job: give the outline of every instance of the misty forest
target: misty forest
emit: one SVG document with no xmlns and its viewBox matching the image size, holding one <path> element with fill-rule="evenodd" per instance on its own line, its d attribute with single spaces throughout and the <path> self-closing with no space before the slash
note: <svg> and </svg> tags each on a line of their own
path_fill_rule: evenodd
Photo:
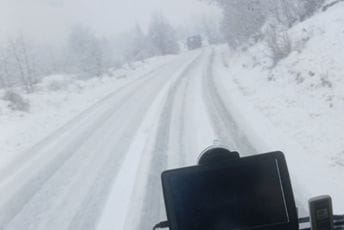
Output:
<svg viewBox="0 0 344 230">
<path fill-rule="evenodd" d="M 110 68 L 114 68 L 137 61 L 143 61 L 149 57 L 180 53 L 180 47 L 188 35 L 194 31 L 204 35 L 210 44 L 217 44 L 225 42 L 232 48 L 236 48 L 245 43 L 250 43 L 265 39 L 269 44 L 274 60 L 277 61 L 287 55 L 291 49 L 286 31 L 294 24 L 304 20 L 311 16 L 323 4 L 324 0 L 305 0 L 299 1 L 295 0 L 287 1 L 282 0 L 276 1 L 267 0 L 227 1 L 216 0 L 212 1 L 202 0 L 209 4 L 215 4 L 222 9 L 223 18 L 219 20 L 210 18 L 205 15 L 197 20 L 188 28 L 181 26 L 174 28 L 162 13 L 153 13 L 147 31 L 142 31 L 139 22 L 125 33 L 109 38 L 98 36 L 92 29 L 81 23 L 71 26 L 67 39 L 56 44 L 42 44 L 26 36 L 22 33 L 5 37 L 1 43 L 0 51 L 1 57 L 0 62 L 1 68 L 0 78 L 1 88 L 9 88 L 22 85 L 27 93 L 33 92 L 35 83 L 39 82 L 45 76 L 58 73 L 75 74 L 83 78 L 100 77 L 105 74 Z"/>
</svg>

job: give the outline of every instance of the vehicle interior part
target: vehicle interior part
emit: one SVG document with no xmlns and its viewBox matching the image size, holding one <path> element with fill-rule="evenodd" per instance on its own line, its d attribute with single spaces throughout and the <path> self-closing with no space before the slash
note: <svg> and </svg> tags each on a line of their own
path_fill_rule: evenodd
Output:
<svg viewBox="0 0 344 230">
<path fill-rule="evenodd" d="M 221 164 L 208 164 L 166 171 L 162 175 L 162 180 L 165 203 L 167 215 L 171 230 L 247 229 L 260 229 L 273 230 L 275 229 L 284 230 L 298 229 L 298 221 L 295 203 L 286 162 L 283 153 L 279 152 L 273 152 L 269 153 L 239 158 L 235 158 L 223 159 Z"/>
</svg>

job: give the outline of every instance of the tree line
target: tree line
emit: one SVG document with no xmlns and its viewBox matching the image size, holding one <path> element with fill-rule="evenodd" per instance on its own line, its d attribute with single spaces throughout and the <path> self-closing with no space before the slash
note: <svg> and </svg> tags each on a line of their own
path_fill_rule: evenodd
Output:
<svg viewBox="0 0 344 230">
<path fill-rule="evenodd" d="M 76 25 L 72 27 L 66 41 L 62 44 L 45 45 L 26 38 L 22 33 L 16 37 L 12 37 L 0 43 L 0 88 L 9 88 L 15 86 L 23 86 L 26 92 L 30 93 L 34 91 L 34 85 L 38 82 L 45 76 L 53 74 L 76 74 L 86 78 L 91 77 L 100 77 L 107 73 L 109 68 L 118 67 L 126 63 L 130 66 L 132 62 L 139 61 L 155 56 L 160 55 L 176 54 L 180 51 L 176 32 L 165 17 L 161 14 L 153 14 L 147 31 L 145 34 L 138 24 L 133 28 L 127 32 L 116 36 L 112 39 L 97 36 L 90 28 L 81 24 Z"/>
<path fill-rule="evenodd" d="M 236 47 L 246 42 L 250 39 L 258 39 L 264 36 L 264 32 L 262 30 L 266 24 L 275 24 L 272 26 L 289 28 L 296 23 L 304 20 L 314 14 L 315 11 L 321 7 L 325 0 L 207 0 L 211 2 L 215 2 L 221 8 L 223 12 L 222 30 L 228 44 L 232 47 Z"/>
<path fill-rule="evenodd" d="M 325 0 L 200 0 L 203 1 L 214 2 L 222 9 L 223 15 L 223 19 L 221 25 L 221 30 L 226 42 L 231 48 L 236 49 L 245 45 L 254 44 L 260 41 L 264 41 L 267 46 L 267 54 L 272 60 L 272 67 L 276 66 L 278 62 L 288 56 L 293 50 L 291 39 L 287 30 L 297 23 L 303 21 L 311 16 L 323 6 Z"/>
</svg>

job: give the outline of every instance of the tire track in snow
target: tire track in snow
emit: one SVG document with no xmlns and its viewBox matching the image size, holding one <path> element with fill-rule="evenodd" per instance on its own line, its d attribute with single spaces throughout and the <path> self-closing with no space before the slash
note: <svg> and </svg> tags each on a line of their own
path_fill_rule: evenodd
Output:
<svg viewBox="0 0 344 230">
<path fill-rule="evenodd" d="M 5 211 L 0 216 L 0 226 L 6 226 L 8 222 L 16 216 L 25 205 L 40 189 L 60 168 L 66 162 L 73 157 L 79 146 L 83 146 L 92 135 L 93 133 L 102 128 L 102 124 L 110 119 L 117 110 L 120 109 L 123 104 L 124 103 L 114 104 L 112 109 L 101 115 L 97 121 L 94 121 L 88 125 L 83 122 L 79 125 L 84 125 L 84 132 L 75 141 L 71 134 L 74 133 L 73 129 L 68 133 L 61 135 L 63 139 L 68 138 L 74 141 L 66 143 L 61 149 L 57 151 L 52 160 L 50 157 L 48 162 L 43 162 L 43 164 L 39 162 L 33 162 L 29 165 L 25 165 L 23 169 L 14 175 L 9 184 L 1 184 L 1 191 L 11 191 L 10 198 L 2 201 L 0 209 Z M 52 148 L 47 150 L 44 154 L 49 154 L 53 150 Z M 25 181 L 17 183 L 23 175 Z M 87 158 L 89 154 L 87 153 L 83 156 Z M 31 173 L 33 177 L 26 177 L 26 175 L 30 175 Z M 81 127 L 76 126 L 76 130 Z M 40 161 L 40 158 L 34 160 Z M 13 191 L 17 186 L 17 190 Z"/>
<path fill-rule="evenodd" d="M 73 230 L 74 229 L 95 229 L 96 222 L 94 220 L 98 218 L 94 213 L 100 213 L 109 191 L 112 184 L 107 183 L 108 180 L 106 179 L 108 175 L 116 175 L 123 159 L 119 160 L 113 157 L 113 154 L 110 154 L 107 159 L 106 164 L 103 165 L 91 190 L 89 190 L 87 197 L 84 201 L 75 217 L 74 217 L 69 229 Z M 132 141 L 133 138 L 136 134 L 136 130 L 140 125 L 145 115 L 154 101 L 154 98 L 158 95 L 161 90 L 170 80 L 161 76 L 167 75 L 169 77 L 171 73 L 168 74 L 164 73 L 160 73 L 155 76 L 161 79 L 154 90 L 147 90 L 149 91 L 141 94 L 134 103 L 143 109 L 141 109 L 132 114 L 135 117 L 121 134 L 121 139 L 113 146 L 117 146 L 111 150 L 119 153 L 123 156 L 128 150 L 130 146 L 128 143 Z M 149 86 L 151 84 L 146 82 L 144 86 Z M 140 103 L 140 99 L 144 99 L 145 102 Z M 94 210 L 99 210 L 95 212 Z"/>
<path fill-rule="evenodd" d="M 169 89 L 170 83 L 163 87 L 150 107 L 134 138 L 130 144 L 130 148 L 127 154 L 119 172 L 111 189 L 111 194 L 109 195 L 104 209 L 97 225 L 97 229 L 102 230 L 127 229 L 127 226 L 133 227 L 137 220 L 129 220 L 128 217 L 133 210 L 138 210 L 141 202 L 135 199 L 139 194 L 137 191 L 143 191 L 143 186 L 139 187 L 138 182 L 140 182 L 140 175 L 144 175 L 147 170 L 147 155 L 152 152 L 153 142 L 157 129 L 157 119 L 158 121 L 162 110 L 161 106 L 165 99 L 166 93 Z"/>
<path fill-rule="evenodd" d="M 231 150 L 235 150 L 244 153 L 256 153 L 254 146 L 250 143 L 248 139 L 240 128 L 236 123 L 231 113 L 227 108 L 224 102 L 219 93 L 214 80 L 213 67 L 215 56 L 215 52 L 216 51 L 212 50 L 206 70 L 203 76 L 203 85 L 204 99 L 206 104 L 208 108 L 208 112 L 211 119 L 214 130 L 220 143 L 229 146 Z"/>
<path fill-rule="evenodd" d="M 67 132 L 69 133 L 79 129 L 88 122 L 94 121 L 94 117 L 100 116 L 101 113 L 104 113 L 103 108 L 105 104 L 110 103 L 115 103 L 114 98 L 121 104 L 120 98 L 122 98 L 121 94 L 130 87 L 146 81 L 150 78 L 156 73 L 171 63 L 165 63 L 152 70 L 131 82 L 117 89 L 78 115 L 58 129 L 50 135 L 29 149 L 18 156 L 8 165 L 0 170 L 0 184 L 4 183 L 9 177 L 16 173 L 17 173 L 18 169 L 23 168 L 28 161 L 32 161 L 40 153 L 48 148 L 50 144 L 54 144 L 62 138 Z M 85 122 L 82 125 L 81 122 Z"/>
<path fill-rule="evenodd" d="M 186 148 L 185 144 L 186 136 L 186 124 L 185 126 L 186 118 L 185 114 L 186 108 L 186 100 L 187 92 L 190 82 L 190 77 L 186 79 L 182 89 L 180 90 L 183 92 L 182 97 L 181 110 L 179 114 L 179 123 L 180 121 L 178 132 L 178 142 L 179 144 L 175 153 L 176 154 L 178 154 L 179 158 L 178 165 L 179 167 L 184 166 L 185 166 L 187 162 L 186 154 Z"/>
<path fill-rule="evenodd" d="M 168 167 L 168 156 L 170 143 L 170 139 L 173 107 L 176 97 L 178 89 L 183 81 L 187 78 L 189 73 L 199 62 L 203 53 L 194 60 L 181 72 L 176 80 L 169 90 L 163 109 L 158 126 L 157 134 L 150 164 L 150 169 L 145 190 L 145 194 L 139 223 L 136 229 L 150 229 L 164 217 L 164 208 L 161 186 L 160 173 Z"/>
<path fill-rule="evenodd" d="M 24 164 L 24 168 L 18 174 L 17 172 L 12 175 L 12 181 L 3 181 L 0 187 L 2 192 L 11 191 L 7 200 L 2 200 L 1 206 L 0 223 L 0 227 L 5 227 L 17 214 L 42 187 L 60 168 L 63 165 L 74 156 L 77 149 L 84 144 L 90 135 L 100 128 L 104 122 L 111 118 L 116 111 L 120 110 L 123 105 L 128 101 L 122 99 L 124 98 L 128 99 L 132 97 L 133 92 L 139 91 L 142 86 L 147 84 L 154 79 L 160 76 L 162 73 L 158 71 L 152 71 L 156 73 L 147 74 L 148 79 L 135 81 L 131 86 L 132 88 L 117 100 L 113 101 L 111 98 L 120 93 L 117 92 L 110 95 L 101 102 L 88 110 L 92 114 L 90 115 L 85 112 L 79 117 L 80 121 L 74 119 L 71 124 L 71 129 L 68 129 L 68 124 L 59 132 L 56 135 L 65 140 L 71 138 L 71 141 L 66 144 L 59 139 L 52 139 L 53 145 L 60 140 L 63 147 L 54 155 L 57 155 L 41 165 L 40 158 L 33 160 L 40 164 L 33 164 L 33 167 Z M 31 174 L 33 177 L 23 181 L 20 185 L 17 184 L 15 179 L 22 176 L 25 177 L 25 173 Z M 73 135 L 74 131 L 79 129 L 83 130 L 76 140 Z M 48 143 L 42 143 L 36 148 L 46 150 L 44 146 Z M 13 191 L 11 185 L 18 186 L 17 190 Z M 35 157 L 48 153 L 44 152 L 40 154 L 34 153 Z M 128 90 L 128 86 L 119 91 L 122 92 Z M 128 139 L 129 135 L 123 135 Z M 43 199 L 42 203 L 47 202 Z M 105 109 L 101 107 L 105 105 Z M 97 119 L 91 119 L 95 117 Z M 54 218 L 53 216 L 49 218 Z"/>
<path fill-rule="evenodd" d="M 90 214 L 94 213 L 94 209 L 101 211 L 102 205 L 107 197 L 107 193 L 112 184 L 106 183 L 106 179 L 107 175 L 115 175 L 119 169 L 119 167 L 122 167 L 118 160 L 113 157 L 113 154 L 110 154 L 105 164 L 100 171 L 93 187 L 88 193 L 88 198 L 85 200 L 83 205 L 82 205 L 70 226 L 69 229 L 95 229 L 95 223 L 94 218 L 89 218 Z M 135 118 L 131 121 L 127 128 L 121 132 L 120 131 L 121 138 L 114 146 L 113 151 L 121 153 L 126 153 L 131 144 L 133 138 L 136 134 L 136 130 L 134 127 L 138 128 L 140 125 L 145 115 L 150 108 L 156 97 L 160 92 L 164 86 L 170 82 L 170 79 L 166 80 L 166 76 L 170 77 L 171 72 L 167 73 L 161 73 L 157 75 L 161 82 L 157 85 L 155 89 L 146 91 L 143 93 L 133 102 L 139 106 L 137 107 L 142 107 L 141 112 L 140 110 L 133 113 L 132 114 Z M 148 86 L 149 89 L 151 83 L 145 83 L 144 87 Z M 139 99 L 143 99 L 144 101 L 142 104 Z M 89 200 L 94 201 L 89 203 Z M 178 66 L 178 67 L 181 65 L 179 62 Z M 130 114 L 126 115 L 130 117 Z M 85 213 L 85 209 L 88 210 Z M 122 140 L 125 139 L 126 141 Z"/>
</svg>

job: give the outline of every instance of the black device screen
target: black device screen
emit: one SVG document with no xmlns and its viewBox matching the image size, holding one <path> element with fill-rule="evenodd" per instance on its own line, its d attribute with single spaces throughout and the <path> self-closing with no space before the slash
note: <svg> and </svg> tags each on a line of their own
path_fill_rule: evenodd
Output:
<svg viewBox="0 0 344 230">
<path fill-rule="evenodd" d="M 171 203 L 178 228 L 178 230 L 219 230 L 242 229 L 252 229 L 279 224 L 289 223 L 289 218 L 284 193 L 280 176 L 280 171 L 277 159 L 262 159 L 264 160 L 237 163 L 229 166 L 214 169 L 210 168 L 206 168 L 201 170 L 192 170 L 185 172 L 172 174 L 167 177 L 167 182 L 169 185 L 169 195 L 174 202 Z"/>
</svg>

